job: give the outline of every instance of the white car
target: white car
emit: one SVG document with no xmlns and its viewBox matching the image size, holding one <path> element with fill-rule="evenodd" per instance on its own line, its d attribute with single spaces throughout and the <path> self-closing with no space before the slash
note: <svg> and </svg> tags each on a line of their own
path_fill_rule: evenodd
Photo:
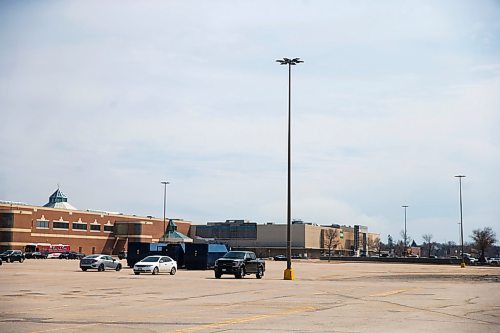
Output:
<svg viewBox="0 0 500 333">
<path fill-rule="evenodd" d="M 170 275 L 175 275 L 177 268 L 177 262 L 168 256 L 154 255 L 153 256 L 149 256 L 136 263 L 133 268 L 134 274 L 138 275 L 141 273 L 150 273 L 155 275 L 161 272 L 170 273 Z"/>
<path fill-rule="evenodd" d="M 490 258 L 486 261 L 491 265 L 499 266 L 500 264 L 500 258 Z"/>
<path fill-rule="evenodd" d="M 56 259 L 56 258 L 58 259 L 61 254 L 62 253 L 56 252 L 52 253 L 48 253 L 47 255 L 47 259 Z"/>
</svg>

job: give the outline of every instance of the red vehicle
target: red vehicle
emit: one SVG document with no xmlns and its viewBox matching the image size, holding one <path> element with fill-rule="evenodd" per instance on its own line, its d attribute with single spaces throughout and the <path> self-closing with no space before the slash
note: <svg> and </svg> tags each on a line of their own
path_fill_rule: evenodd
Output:
<svg viewBox="0 0 500 333">
<path fill-rule="evenodd" d="M 65 244 L 60 244 L 40 243 L 30 243 L 26 245 L 24 250 L 26 258 L 30 258 L 32 257 L 34 253 L 40 253 L 44 254 L 53 253 L 58 253 L 69 252 L 70 250 L 70 246 Z"/>
</svg>

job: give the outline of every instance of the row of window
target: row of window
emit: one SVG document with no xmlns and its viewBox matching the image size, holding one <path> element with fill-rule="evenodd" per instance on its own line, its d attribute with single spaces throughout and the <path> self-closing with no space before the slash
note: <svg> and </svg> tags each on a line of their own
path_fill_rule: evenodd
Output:
<svg viewBox="0 0 500 333">
<path fill-rule="evenodd" d="M 53 221 L 53 229 L 69 229 L 69 222 L 59 221 Z M 84 231 L 88 230 L 87 223 L 81 223 L 75 222 L 71 224 L 73 230 L 80 230 Z M 50 221 L 44 220 L 36 220 L 36 228 L 43 228 L 48 229 Z M 101 231 L 101 224 L 90 224 L 90 231 Z M 104 225 L 104 232 L 113 232 L 113 225 Z"/>
</svg>

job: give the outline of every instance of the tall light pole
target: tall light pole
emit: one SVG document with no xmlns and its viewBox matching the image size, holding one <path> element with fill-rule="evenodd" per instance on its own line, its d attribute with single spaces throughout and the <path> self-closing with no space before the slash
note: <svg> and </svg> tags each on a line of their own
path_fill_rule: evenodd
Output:
<svg viewBox="0 0 500 333">
<path fill-rule="evenodd" d="M 289 90 L 288 97 L 288 162 L 287 203 L 287 267 L 284 273 L 284 280 L 294 280 L 294 272 L 291 266 L 291 67 L 300 63 L 304 62 L 298 58 L 291 59 L 287 58 L 283 58 L 282 60 L 275 60 L 282 65 L 288 65 L 288 86 Z"/>
<path fill-rule="evenodd" d="M 463 269 L 465 266 L 464 251 L 463 232 L 463 223 L 462 204 L 462 178 L 467 177 L 463 175 L 457 175 L 456 178 L 459 178 L 459 190 L 460 210 L 460 221 L 461 231 L 460 235 L 461 239 L 461 255 L 462 259 L 461 266 Z"/>
<path fill-rule="evenodd" d="M 407 238 L 407 208 L 410 206 L 406 205 L 401 206 L 404 208 L 404 253 L 403 253 L 405 258 L 406 256 L 406 252 L 407 244 L 406 246 Z"/>
<path fill-rule="evenodd" d="M 164 185 L 164 197 L 163 214 L 163 218 L 164 226 L 163 231 L 165 235 L 166 227 L 166 198 L 167 184 L 170 184 L 170 182 L 164 181 L 160 182 Z"/>
</svg>

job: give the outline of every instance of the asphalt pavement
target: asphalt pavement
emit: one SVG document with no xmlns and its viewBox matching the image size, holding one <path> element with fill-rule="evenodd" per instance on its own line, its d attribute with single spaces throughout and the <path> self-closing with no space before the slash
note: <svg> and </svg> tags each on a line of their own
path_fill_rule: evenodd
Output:
<svg viewBox="0 0 500 333">
<path fill-rule="evenodd" d="M 227 275 L 215 280 L 213 271 L 195 271 L 179 270 L 176 275 L 134 275 L 131 269 L 101 272 L 93 271 L 81 272 L 77 260 L 27 260 L 23 263 L 4 263 L 0 268 L 0 332 L 38 333 L 47 332 L 261 332 L 481 332 L 500 332 L 500 267 L 466 267 L 439 265 L 336 262 L 298 260 L 293 262 L 296 280 L 291 281 L 282 280 L 286 262 L 266 261 L 267 269 L 263 279 L 259 280 L 251 275 L 239 280 Z"/>
</svg>

